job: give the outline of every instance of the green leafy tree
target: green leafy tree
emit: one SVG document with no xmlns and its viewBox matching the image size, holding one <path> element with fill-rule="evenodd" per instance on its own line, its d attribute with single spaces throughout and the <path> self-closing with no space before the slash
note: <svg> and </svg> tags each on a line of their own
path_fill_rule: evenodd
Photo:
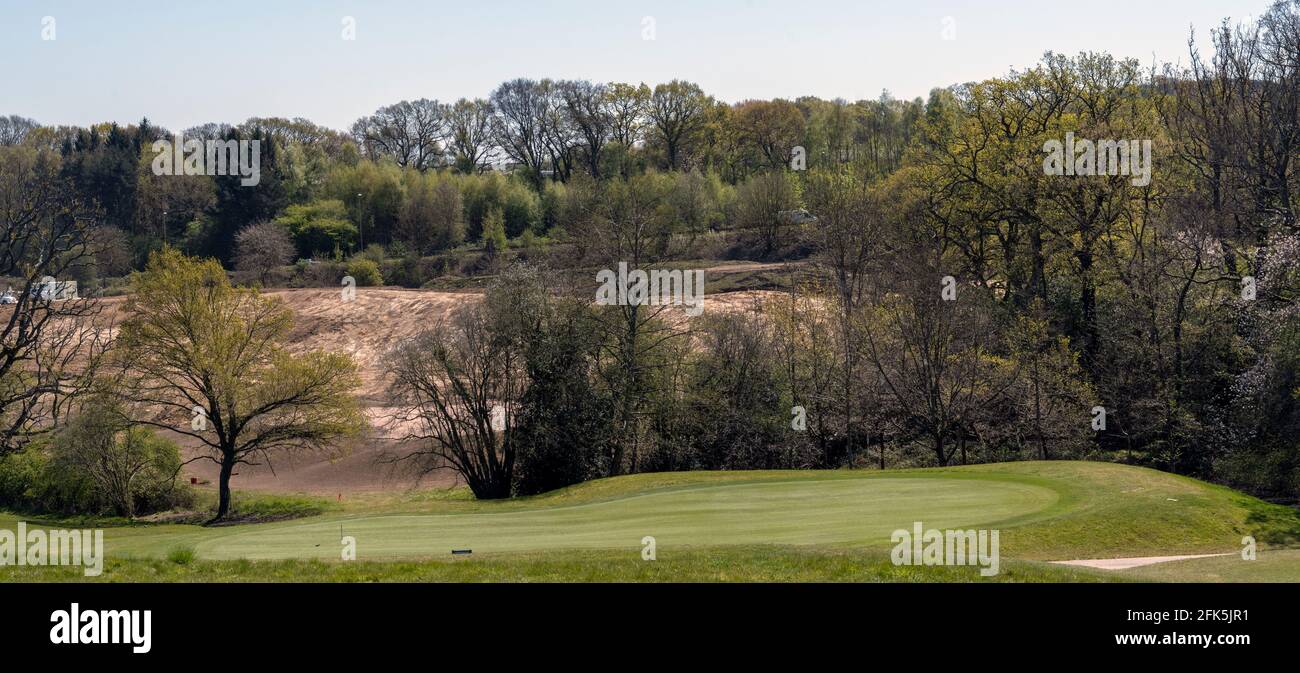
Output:
<svg viewBox="0 0 1300 673">
<path fill-rule="evenodd" d="M 218 509 L 213 521 L 224 519 L 230 509 L 230 481 L 238 464 L 256 465 L 279 453 L 320 448 L 340 438 L 358 434 L 365 424 L 353 392 L 359 385 L 356 365 L 349 355 L 314 351 L 291 354 L 285 346 L 292 324 L 292 313 L 280 300 L 260 295 L 256 289 L 233 287 L 218 262 L 187 257 L 169 248 L 151 256 L 147 269 L 131 278 L 133 294 L 124 307 L 125 316 L 115 348 L 115 364 L 120 367 L 121 396 L 141 410 L 136 422 L 172 430 L 197 440 L 209 450 L 203 457 L 220 466 Z"/>
</svg>

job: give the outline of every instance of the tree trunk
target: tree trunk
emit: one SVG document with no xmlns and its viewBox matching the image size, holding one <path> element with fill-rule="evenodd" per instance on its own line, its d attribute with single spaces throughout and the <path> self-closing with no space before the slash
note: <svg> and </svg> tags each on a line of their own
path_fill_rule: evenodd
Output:
<svg viewBox="0 0 1300 673">
<path fill-rule="evenodd" d="M 230 485 L 230 481 L 235 463 L 233 454 L 225 454 L 222 459 L 219 481 L 219 497 L 218 510 L 214 518 L 207 523 L 213 523 L 221 520 L 225 518 L 229 511 L 231 498 Z"/>
</svg>

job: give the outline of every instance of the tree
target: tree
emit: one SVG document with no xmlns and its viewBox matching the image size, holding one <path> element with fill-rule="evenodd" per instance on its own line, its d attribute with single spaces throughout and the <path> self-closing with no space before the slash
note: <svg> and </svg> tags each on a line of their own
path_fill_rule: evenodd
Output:
<svg viewBox="0 0 1300 673">
<path fill-rule="evenodd" d="M 756 231 L 763 246 L 762 255 L 767 256 L 774 250 L 783 225 L 792 224 L 788 219 L 788 213 L 797 206 L 797 197 L 794 184 L 782 168 L 770 172 L 754 176 L 744 183 L 737 191 L 734 215 L 735 226 Z"/>
<path fill-rule="evenodd" d="M 449 145 L 454 157 L 454 164 L 457 170 L 463 173 L 470 174 L 478 172 L 493 150 L 492 133 L 493 109 L 491 103 L 483 99 L 470 100 L 462 98 L 452 105 L 443 107 L 443 115 L 448 125 Z"/>
<path fill-rule="evenodd" d="M 805 127 L 804 117 L 796 105 L 785 100 L 776 99 L 771 101 L 747 101 L 736 105 L 736 122 L 744 139 L 759 155 L 768 168 L 781 169 L 789 166 L 795 146 L 803 142 Z"/>
<path fill-rule="evenodd" d="M 884 229 L 881 205 L 860 175 L 844 171 L 816 171 L 809 176 L 805 190 L 806 204 L 819 218 L 815 232 L 818 255 L 830 278 L 831 297 L 838 324 L 835 331 L 840 360 L 838 392 L 841 396 L 842 433 L 844 452 L 851 455 L 857 448 L 857 414 L 860 388 L 858 365 L 861 349 L 860 312 L 866 299 L 869 279 L 883 255 L 879 240 Z M 837 464 L 841 455 L 823 455 L 822 460 L 826 466 Z"/>
<path fill-rule="evenodd" d="M 569 119 L 578 131 L 585 145 L 585 151 L 588 173 L 595 178 L 599 178 L 601 171 L 601 153 L 610 137 L 614 120 L 610 105 L 611 100 L 607 88 L 603 85 L 581 80 L 559 82 L 557 86 Z"/>
<path fill-rule="evenodd" d="M 642 447 L 646 444 L 647 417 L 650 403 L 663 384 L 655 375 L 668 358 L 666 346 L 686 334 L 685 330 L 662 318 L 670 308 L 665 305 L 644 305 L 630 301 L 614 306 L 604 306 L 598 313 L 603 334 L 598 374 L 614 402 L 617 433 L 606 462 L 609 477 L 636 469 Z M 574 235 L 592 240 L 590 252 L 603 269 L 612 270 L 625 263 L 629 273 L 650 269 L 656 263 L 673 258 L 682 251 L 673 245 L 676 222 L 666 215 L 666 189 L 672 183 L 650 173 L 626 181 L 616 180 L 608 182 L 575 228 Z"/>
<path fill-rule="evenodd" d="M 230 508 L 230 482 L 237 465 L 258 465 L 283 452 L 315 449 L 360 432 L 365 422 L 352 392 L 360 385 L 356 366 L 349 355 L 315 351 L 293 354 L 285 346 L 292 324 L 292 312 L 280 300 L 260 295 L 256 289 L 233 287 L 216 260 L 198 260 L 166 248 L 152 255 L 145 270 L 133 276 L 114 355 L 123 382 L 118 395 L 141 412 L 136 422 L 170 430 L 197 440 L 208 452 L 200 457 L 220 466 L 218 508 L 212 522 L 226 518 Z"/>
<path fill-rule="evenodd" d="M 393 377 L 393 392 L 403 411 L 398 414 L 399 421 L 413 424 L 418 428 L 403 439 L 423 445 L 398 460 L 413 461 L 423 473 L 449 466 L 462 478 L 478 500 L 510 497 L 517 453 L 515 440 L 518 406 L 524 385 L 521 357 L 508 335 L 494 326 L 493 317 L 481 304 L 464 307 L 449 321 L 422 333 L 396 348 L 390 356 L 389 367 Z"/>
<path fill-rule="evenodd" d="M 491 104 L 495 114 L 493 118 L 493 132 L 495 141 L 509 158 L 523 166 L 535 188 L 540 188 L 547 152 L 546 109 L 548 104 L 546 87 L 541 82 L 520 78 L 502 84 L 491 95 Z"/>
<path fill-rule="evenodd" d="M 233 258 L 235 234 L 250 223 L 271 220 L 284 209 L 287 204 L 280 153 L 276 143 L 260 129 L 255 129 L 247 135 L 235 129 L 226 135 L 226 140 L 238 142 L 247 139 L 249 143 L 256 142 L 260 156 L 259 178 L 256 185 L 246 186 L 236 171 L 229 171 L 230 175 L 219 175 L 212 177 L 216 190 L 216 198 L 212 213 L 214 226 L 207 236 L 205 249 L 207 253 L 225 262 Z"/>
<path fill-rule="evenodd" d="M 646 121 L 646 116 L 652 92 L 646 84 L 635 85 L 624 83 L 611 83 L 606 89 L 607 104 L 610 116 L 610 131 L 611 139 L 626 148 L 631 148 L 641 140 Z"/>
<path fill-rule="evenodd" d="M 1042 460 L 1065 456 L 1079 456 L 1090 441 L 1089 412 L 1094 404 L 1095 396 L 1078 364 L 1078 355 L 1069 348 L 1068 338 L 1051 336 L 1040 304 L 1035 303 L 1029 315 L 1021 316 L 1009 332 L 1010 368 L 1015 381 L 1007 390 L 1013 409 L 1013 423 L 1003 418 L 994 419 L 995 431 L 1011 430 L 1016 446 L 1029 448 Z"/>
<path fill-rule="evenodd" d="M 377 158 L 384 157 L 391 158 L 399 166 L 425 170 L 438 167 L 442 163 L 443 145 L 448 136 L 448 126 L 443 109 L 436 100 L 419 99 L 414 101 L 405 101 L 379 108 L 373 115 L 363 117 L 353 124 L 352 133 L 357 142 L 369 156 Z"/>
<path fill-rule="evenodd" d="M 283 228 L 292 235 L 300 255 L 308 258 L 321 253 L 328 255 L 336 251 L 344 252 L 352 249 L 355 244 L 357 233 L 357 227 L 347 219 L 347 210 L 343 202 L 335 200 L 325 200 L 305 204 L 289 206 L 282 215 L 275 220 L 274 224 Z"/>
<path fill-rule="evenodd" d="M 683 151 L 703 127 L 707 111 L 713 103 L 696 84 L 679 80 L 674 80 L 668 83 L 655 86 L 650 100 L 647 114 L 658 139 L 664 146 L 668 170 L 677 170 L 680 165 Z"/>
<path fill-rule="evenodd" d="M 395 233 L 396 238 L 406 243 L 415 251 L 422 254 L 431 251 L 446 249 L 460 244 L 464 239 L 465 233 L 463 200 L 459 189 L 449 178 L 409 171 L 404 177 L 406 197 L 401 209 Z"/>
<path fill-rule="evenodd" d="M 50 294 L 77 267 L 93 260 L 103 239 L 94 234 L 101 213 L 83 198 L 71 180 L 61 177 L 58 157 L 51 151 L 17 147 L 0 147 L 0 227 L 6 233 L 0 243 L 0 277 L 12 279 L 16 286 L 7 287 L 16 303 L 0 306 L 0 455 L 20 449 L 35 434 L 47 432 L 56 426 L 72 398 L 83 392 L 106 340 L 107 329 L 96 322 L 100 309 L 94 299 L 57 297 Z"/>
<path fill-rule="evenodd" d="M 34 130 L 40 126 L 35 120 L 13 115 L 8 116 L 0 116 L 0 146 L 14 146 L 22 144 L 25 138 Z"/>
<path fill-rule="evenodd" d="M 867 361 L 874 369 L 896 412 L 891 419 L 900 435 L 927 438 L 937 464 L 946 467 L 958 454 L 965 463 L 968 440 L 978 437 L 976 427 L 982 416 L 1015 379 L 992 358 L 997 325 L 987 291 L 963 286 L 952 300 L 943 295 L 945 260 L 921 232 L 902 219 L 881 272 L 859 327 Z"/>
<path fill-rule="evenodd" d="M 237 269 L 256 275 L 257 279 L 264 284 L 269 272 L 292 261 L 295 251 L 295 247 L 285 227 L 275 222 L 264 222 L 251 225 L 240 231 L 236 236 L 236 251 L 235 260 Z"/>
<path fill-rule="evenodd" d="M 499 208 L 492 208 L 483 220 L 481 243 L 489 257 L 494 258 L 506 248 L 508 242 L 503 214 Z"/>
<path fill-rule="evenodd" d="M 557 282 L 535 267 L 516 263 L 503 271 L 487 292 L 483 306 L 489 316 L 493 333 L 505 347 L 520 353 L 524 389 L 519 396 L 513 440 L 516 452 L 514 494 L 531 495 L 579 482 L 601 473 L 602 463 L 611 434 L 612 420 L 607 397 L 595 386 L 594 368 L 601 337 L 591 304 L 584 298 L 556 293 Z"/>
</svg>

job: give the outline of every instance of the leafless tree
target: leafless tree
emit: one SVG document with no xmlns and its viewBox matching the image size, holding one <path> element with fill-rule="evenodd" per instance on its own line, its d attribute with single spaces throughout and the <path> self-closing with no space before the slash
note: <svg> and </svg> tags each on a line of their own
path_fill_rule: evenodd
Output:
<svg viewBox="0 0 1300 673">
<path fill-rule="evenodd" d="M 236 269 L 254 274 L 263 285 L 269 273 L 276 268 L 286 264 L 292 260 L 295 253 L 295 247 L 284 227 L 271 221 L 249 225 L 236 234 Z"/>
<path fill-rule="evenodd" d="M 449 467 L 462 477 L 478 499 L 494 499 L 510 497 L 516 454 L 514 435 L 518 405 L 525 384 L 522 357 L 510 343 L 507 331 L 495 329 L 489 311 L 479 304 L 464 308 L 449 321 L 421 334 L 396 348 L 390 355 L 390 371 L 393 377 L 393 392 L 402 410 L 397 415 L 398 424 L 414 428 L 403 437 L 419 448 L 395 460 L 412 461 L 424 472 Z"/>
<path fill-rule="evenodd" d="M 422 170 L 440 166 L 443 156 L 443 144 L 448 136 L 448 125 L 436 100 L 419 99 L 414 101 L 404 101 L 380 108 L 372 115 L 360 119 L 352 126 L 352 134 L 369 156 L 376 157 L 390 157 L 401 166 L 408 166 Z"/>
<path fill-rule="evenodd" d="M 0 146 L 13 146 L 21 144 L 28 134 L 40 126 L 35 120 L 14 115 L 0 116 Z"/>
<path fill-rule="evenodd" d="M 544 127 L 547 104 L 547 93 L 541 82 L 521 78 L 504 83 L 491 94 L 491 103 L 495 114 L 493 118 L 493 132 L 495 141 L 509 158 L 524 166 L 535 186 L 540 186 L 547 155 L 547 135 Z"/>
<path fill-rule="evenodd" d="M 563 100 L 569 118 L 583 139 L 588 171 L 592 177 L 599 178 L 601 152 L 611 136 L 614 119 L 610 106 L 612 100 L 606 86 L 602 84 L 595 84 L 585 80 L 578 81 L 563 81 L 558 84 L 559 93 Z"/>
<path fill-rule="evenodd" d="M 57 157 L 50 152 L 17 147 L 0 147 L 0 223 L 7 235 L 0 242 L 0 276 L 16 283 L 4 290 L 14 303 L 0 305 L 0 454 L 22 447 L 33 435 L 54 428 L 66 412 L 68 400 L 86 390 L 87 375 L 103 351 L 108 326 L 98 323 L 99 305 L 94 299 L 68 296 L 69 287 L 63 284 L 69 270 L 92 260 L 96 250 L 94 228 L 99 213 L 78 196 L 70 183 L 60 177 Z"/>
</svg>

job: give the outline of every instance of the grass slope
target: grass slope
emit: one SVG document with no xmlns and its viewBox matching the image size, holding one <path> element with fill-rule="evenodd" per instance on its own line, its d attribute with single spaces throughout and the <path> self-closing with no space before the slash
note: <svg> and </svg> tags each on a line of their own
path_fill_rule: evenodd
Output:
<svg viewBox="0 0 1300 673">
<path fill-rule="evenodd" d="M 974 581 L 980 579 L 972 568 L 896 568 L 887 561 L 891 532 L 921 520 L 927 528 L 995 528 L 1001 530 L 1002 581 L 1231 580 L 1300 581 L 1293 552 L 1264 552 L 1256 563 L 1228 557 L 1118 573 L 1059 567 L 1034 561 L 1239 551 L 1242 535 L 1254 535 L 1264 550 L 1300 545 L 1300 514 L 1230 490 L 1152 470 L 1103 463 L 1026 462 L 941 469 L 894 471 L 797 471 L 647 474 L 594 481 L 541 496 L 502 502 L 476 502 L 458 490 L 363 497 L 322 515 L 293 521 L 217 528 L 177 525 L 137 526 L 109 529 L 105 535 L 111 559 L 104 578 L 133 581 L 312 580 L 753 580 Z M 0 580 L 77 580 L 76 569 L 2 568 Z M 356 537 L 359 563 L 339 563 L 340 534 Z M 656 536 L 659 561 L 640 561 L 641 537 Z M 474 558 L 449 558 L 452 548 L 474 548 Z M 13 522 L 0 515 L 0 529 Z"/>
</svg>

